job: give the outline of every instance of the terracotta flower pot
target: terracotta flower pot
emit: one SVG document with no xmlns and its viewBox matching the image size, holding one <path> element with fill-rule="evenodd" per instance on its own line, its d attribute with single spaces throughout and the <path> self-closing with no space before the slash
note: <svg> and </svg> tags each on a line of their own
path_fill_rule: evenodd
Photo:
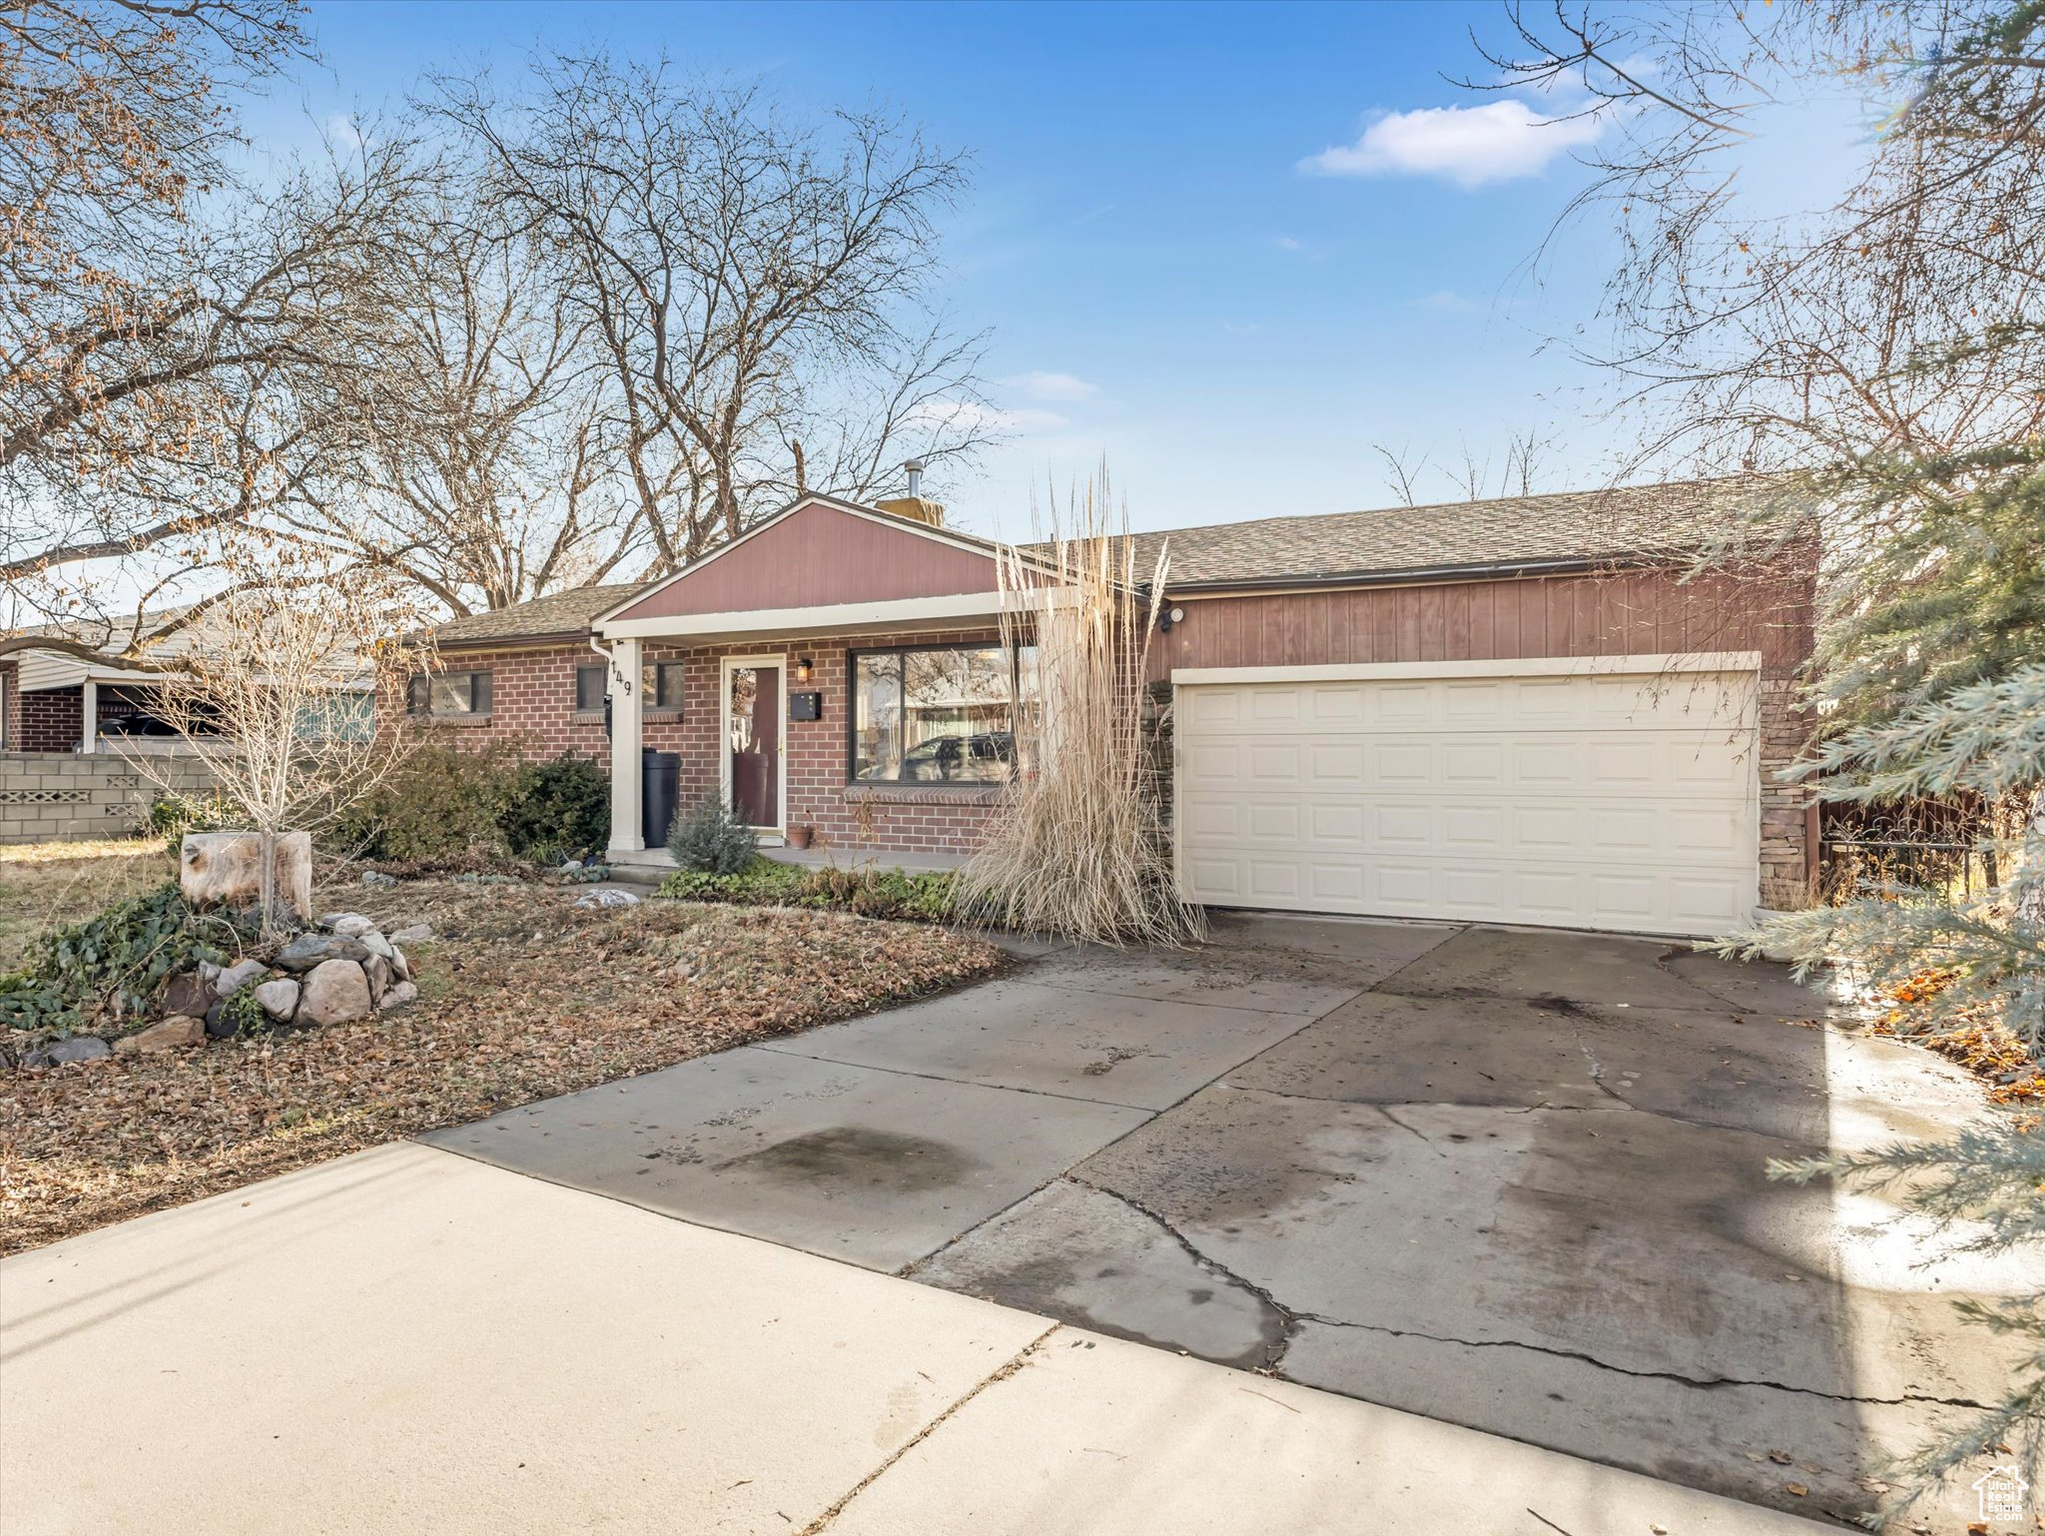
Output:
<svg viewBox="0 0 2045 1536">
<path fill-rule="evenodd" d="M 813 829 L 805 825 L 795 825 L 788 828 L 786 834 L 787 846 L 795 850 L 804 850 L 810 847 L 812 838 Z"/>
</svg>

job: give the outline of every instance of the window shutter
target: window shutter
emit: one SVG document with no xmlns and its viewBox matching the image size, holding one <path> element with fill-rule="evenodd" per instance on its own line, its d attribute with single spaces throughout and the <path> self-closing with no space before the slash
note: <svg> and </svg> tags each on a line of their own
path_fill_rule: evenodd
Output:
<svg viewBox="0 0 2045 1536">
<path fill-rule="evenodd" d="M 489 715 L 491 710 L 492 674 L 489 670 L 471 673 L 471 712 L 478 715 Z"/>
<path fill-rule="evenodd" d="M 415 716 L 427 714 L 428 709 L 428 698 L 429 678 L 424 674 L 415 674 L 407 679 L 406 712 Z"/>
</svg>

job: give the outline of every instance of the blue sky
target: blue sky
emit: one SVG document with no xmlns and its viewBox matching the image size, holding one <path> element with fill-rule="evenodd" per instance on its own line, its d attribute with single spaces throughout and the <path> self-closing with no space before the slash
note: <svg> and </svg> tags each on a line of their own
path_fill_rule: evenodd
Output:
<svg viewBox="0 0 2045 1536">
<path fill-rule="evenodd" d="M 1620 429 L 1590 411 L 1596 377 L 1541 340 L 1589 318 L 1602 274 L 1593 237 L 1537 288 L 1522 267 L 1583 172 L 1563 154 L 1568 131 L 1527 128 L 1542 107 L 1464 93 L 1444 79 L 1482 69 L 1466 30 L 1499 27 L 1496 4 L 1176 6 L 314 4 L 311 18 L 324 61 L 278 89 L 250 120 L 269 144 L 286 144 L 332 113 L 394 107 L 426 68 L 486 61 L 514 70 L 530 47 L 607 45 L 642 58 L 663 51 L 688 70 L 757 79 L 797 113 L 843 104 L 888 106 L 974 160 L 973 187 L 945 229 L 946 301 L 960 326 L 993 332 L 987 370 L 1012 439 L 946 492 L 956 522 L 990 535 L 1026 533 L 1032 492 L 1082 476 L 1105 453 L 1137 528 L 1384 505 L 1393 499 L 1373 442 L 1458 462 L 1465 445 L 1498 476 L 1510 435 L 1533 428 L 1559 438 L 1542 473 L 1549 489 L 1591 482 L 1609 465 Z M 1420 488 L 1449 500 L 1455 488 L 1437 471 Z"/>
</svg>

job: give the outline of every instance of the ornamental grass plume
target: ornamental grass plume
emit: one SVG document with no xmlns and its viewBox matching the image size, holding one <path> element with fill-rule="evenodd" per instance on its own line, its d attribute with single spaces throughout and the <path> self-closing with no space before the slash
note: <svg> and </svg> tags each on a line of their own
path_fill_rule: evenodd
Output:
<svg viewBox="0 0 2045 1536">
<path fill-rule="evenodd" d="M 1017 732 L 1016 774 L 985 841 L 959 871 L 954 895 L 959 911 L 1012 929 L 1091 942 L 1187 945 L 1205 936 L 1202 913 L 1179 897 L 1173 854 L 1142 709 L 1147 656 L 1168 569 L 1168 551 L 1161 549 L 1146 590 L 1138 586 L 1134 544 L 1112 504 L 1105 465 L 1095 479 L 1070 496 L 1062 513 L 1053 496 L 1048 540 L 1026 549 L 1006 545 L 999 556 L 1004 646 L 1018 660 L 1034 645 L 1037 664 L 1011 666 Z"/>
</svg>

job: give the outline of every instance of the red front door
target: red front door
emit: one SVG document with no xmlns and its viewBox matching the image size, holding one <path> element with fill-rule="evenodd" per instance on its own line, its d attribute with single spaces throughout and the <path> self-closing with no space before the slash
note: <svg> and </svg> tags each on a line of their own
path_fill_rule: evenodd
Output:
<svg viewBox="0 0 2045 1536">
<path fill-rule="evenodd" d="M 780 667 L 746 665 L 729 668 L 727 709 L 729 765 L 733 807 L 748 825 L 763 828 L 780 827 L 779 786 Z"/>
</svg>

